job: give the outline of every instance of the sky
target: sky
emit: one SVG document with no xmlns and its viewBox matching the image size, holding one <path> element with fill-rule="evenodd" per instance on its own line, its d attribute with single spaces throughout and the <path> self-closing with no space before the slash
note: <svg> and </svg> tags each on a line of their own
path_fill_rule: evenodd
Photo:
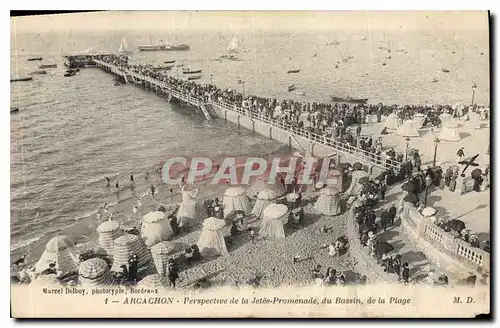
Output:
<svg viewBox="0 0 500 328">
<path fill-rule="evenodd" d="M 398 11 L 387 12 L 381 11 L 270 11 L 110 11 L 106 12 L 80 13 L 16 17 L 11 17 L 11 31 L 42 32 L 70 30 L 74 31 L 97 30 L 156 30 L 169 30 L 173 31 L 192 30 L 234 30 L 267 29 L 300 31 L 336 29 L 347 30 L 367 30 L 371 29 L 386 30 L 440 30 L 463 31 L 467 30 L 482 31 L 488 31 L 488 13 L 484 11 Z"/>
</svg>

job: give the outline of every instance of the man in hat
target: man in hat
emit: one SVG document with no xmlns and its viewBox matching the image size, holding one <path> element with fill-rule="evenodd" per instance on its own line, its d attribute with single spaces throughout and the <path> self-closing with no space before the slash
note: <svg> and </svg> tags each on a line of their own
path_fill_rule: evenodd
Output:
<svg viewBox="0 0 500 328">
<path fill-rule="evenodd" d="M 464 147 L 461 147 L 457 152 L 457 156 L 459 157 L 459 160 L 460 162 L 465 155 L 464 152 Z"/>
<path fill-rule="evenodd" d="M 408 284 L 410 279 L 410 274 L 409 265 L 406 261 L 402 266 L 400 276 L 400 280 L 406 285 Z"/>
<path fill-rule="evenodd" d="M 129 280 L 134 282 L 135 283 L 137 282 L 138 264 L 138 256 L 132 251 L 130 254 L 128 261 L 128 267 L 129 275 L 128 273 L 129 279 Z"/>
</svg>

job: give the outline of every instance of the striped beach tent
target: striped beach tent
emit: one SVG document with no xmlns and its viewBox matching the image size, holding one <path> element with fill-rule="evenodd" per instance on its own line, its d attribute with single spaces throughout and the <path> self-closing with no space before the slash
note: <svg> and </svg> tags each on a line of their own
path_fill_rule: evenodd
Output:
<svg viewBox="0 0 500 328">
<path fill-rule="evenodd" d="M 175 249 L 175 246 L 172 242 L 165 241 L 158 243 L 150 248 L 151 252 L 154 263 L 158 274 L 165 276 L 167 273 L 168 255 L 172 253 Z"/>
<path fill-rule="evenodd" d="M 210 217 L 205 219 L 203 223 L 203 229 L 199 239 L 197 245 L 199 249 L 202 254 L 206 254 L 227 255 L 228 253 L 222 229 L 225 225 L 225 221 L 214 217 Z"/>
<path fill-rule="evenodd" d="M 52 238 L 46 245 L 45 250 L 41 257 L 35 266 L 35 272 L 41 272 L 49 268 L 50 263 L 56 263 L 56 271 L 61 271 L 63 275 L 70 273 L 77 272 L 77 264 L 79 261 L 76 255 L 72 251 L 74 247 L 74 243 L 66 236 L 63 235 Z"/>
<path fill-rule="evenodd" d="M 363 177 L 367 177 L 370 175 L 366 172 L 361 170 L 356 170 L 351 173 L 351 183 L 349 187 L 345 192 L 346 195 L 349 195 L 358 196 L 361 191 L 363 187 L 363 185 L 359 183 L 359 180 Z"/>
<path fill-rule="evenodd" d="M 276 192 L 278 196 L 282 196 L 286 192 L 286 188 L 280 180 L 278 175 L 273 183 L 269 183 L 269 174 L 263 174 L 265 175 L 258 176 L 247 189 L 246 193 L 249 197 L 253 198 L 257 197 L 259 192 L 265 189 L 270 189 Z"/>
<path fill-rule="evenodd" d="M 264 210 L 267 206 L 273 203 L 275 203 L 275 199 L 279 196 L 278 195 L 274 190 L 269 189 L 265 189 L 261 191 L 260 191 L 257 196 L 257 200 L 252 210 L 251 214 L 255 215 L 256 217 L 261 218 Z"/>
<path fill-rule="evenodd" d="M 106 261 L 100 258 L 92 258 L 81 263 L 78 270 L 80 284 L 81 283 L 84 287 L 102 286 L 111 284 L 112 281 L 108 265 L 107 265 Z"/>
<path fill-rule="evenodd" d="M 165 277 L 159 274 L 152 274 L 145 277 L 141 280 L 138 282 L 137 287 L 152 288 L 166 288 L 166 287 L 168 283 Z"/>
<path fill-rule="evenodd" d="M 384 126 L 389 130 L 396 130 L 400 126 L 399 121 L 398 115 L 394 113 L 390 113 L 392 114 L 389 114 L 384 123 Z"/>
<path fill-rule="evenodd" d="M 150 262 L 151 258 L 151 254 L 144 243 L 142 239 L 135 235 L 129 234 L 127 233 L 114 240 L 113 259 L 113 264 L 111 270 L 113 272 L 122 272 L 121 265 L 128 265 L 128 261 L 130 256 L 132 252 L 137 255 L 139 261 L 138 266 L 141 267 L 146 265 Z"/>
<path fill-rule="evenodd" d="M 321 190 L 318 198 L 314 206 L 315 209 L 324 215 L 331 216 L 341 214 L 341 204 L 340 193 L 337 188 L 332 187 L 328 187 Z"/>
<path fill-rule="evenodd" d="M 99 244 L 106 252 L 110 256 L 112 256 L 114 243 L 115 239 L 123 235 L 124 233 L 117 221 L 110 220 L 100 224 L 97 228 L 97 231 L 99 235 L 98 240 Z"/>
<path fill-rule="evenodd" d="M 252 208 L 249 199 L 248 199 L 244 188 L 240 187 L 231 187 L 226 190 L 223 199 L 223 205 L 224 217 L 228 217 L 232 213 L 238 210 L 243 211 L 247 215 L 251 213 Z"/>
<path fill-rule="evenodd" d="M 145 215 L 143 218 L 141 230 L 141 237 L 143 238 L 145 245 L 149 248 L 160 242 L 165 241 L 171 238 L 174 234 L 171 226 L 170 221 L 165 214 L 161 211 L 154 211 Z"/>
<path fill-rule="evenodd" d="M 263 218 L 260 229 L 259 234 L 261 237 L 271 239 L 284 239 L 285 235 L 283 225 L 287 221 L 288 213 L 288 206 L 281 204 L 271 204 L 265 208 L 263 212 Z"/>
</svg>

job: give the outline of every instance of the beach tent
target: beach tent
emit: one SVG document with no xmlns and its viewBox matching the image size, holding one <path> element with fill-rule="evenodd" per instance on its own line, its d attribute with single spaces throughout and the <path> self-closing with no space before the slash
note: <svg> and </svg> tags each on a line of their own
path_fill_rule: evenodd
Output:
<svg viewBox="0 0 500 328">
<path fill-rule="evenodd" d="M 74 245 L 72 241 L 66 236 L 56 236 L 49 241 L 46 245 L 45 250 L 41 257 L 35 266 L 35 272 L 41 272 L 49 268 L 49 264 L 54 263 L 56 264 L 56 270 L 61 271 L 63 275 L 70 273 L 77 272 L 78 268 L 77 264 L 79 260 L 76 255 L 72 252 Z"/>
<path fill-rule="evenodd" d="M 239 210 L 243 211 L 247 215 L 251 213 L 252 208 L 249 200 L 246 195 L 244 188 L 240 187 L 231 187 L 226 190 L 223 199 L 223 205 L 224 217 L 226 217 L 233 212 Z"/>
<path fill-rule="evenodd" d="M 163 276 L 165 276 L 167 273 L 168 255 L 172 253 L 175 249 L 175 244 L 165 241 L 156 244 L 150 249 L 156 269 L 157 273 Z"/>
<path fill-rule="evenodd" d="M 112 256 L 114 243 L 114 240 L 119 237 L 124 233 L 120 226 L 120 224 L 116 221 L 110 220 L 100 224 L 97 228 L 97 231 L 99 235 L 98 240 L 99 245 L 104 249 L 109 256 Z"/>
<path fill-rule="evenodd" d="M 323 185 L 326 185 L 328 180 L 328 186 L 331 187 L 335 188 L 338 190 L 342 190 L 343 183 L 342 176 L 343 178 L 342 172 L 336 169 L 334 169 L 329 171 L 328 175 L 323 178 L 320 174 L 320 178 L 319 182 L 323 183 Z"/>
<path fill-rule="evenodd" d="M 480 129 L 481 127 L 481 115 L 478 113 L 471 111 L 469 113 L 470 119 L 471 123 L 470 121 L 471 126 L 475 129 Z"/>
<path fill-rule="evenodd" d="M 413 120 L 416 128 L 419 129 L 421 129 L 423 126 L 424 121 L 426 116 L 423 114 L 418 113 L 413 116 Z"/>
<path fill-rule="evenodd" d="M 461 140 L 460 133 L 459 135 L 458 129 L 458 125 L 454 119 L 449 119 L 451 120 L 446 120 L 442 125 L 441 131 L 438 138 L 443 141 L 447 141 L 456 142 Z"/>
<path fill-rule="evenodd" d="M 415 124 L 412 120 L 405 120 L 399 127 L 396 131 L 395 134 L 400 136 L 407 137 L 419 137 L 420 135 L 418 130 Z"/>
<path fill-rule="evenodd" d="M 271 204 L 265 208 L 263 214 L 263 218 L 260 229 L 259 234 L 261 237 L 271 239 L 284 239 L 285 235 L 283 226 L 286 222 L 288 218 L 288 206 L 281 204 Z"/>
<path fill-rule="evenodd" d="M 345 194 L 347 195 L 351 195 L 358 196 L 361 191 L 363 187 L 363 186 L 359 181 L 361 178 L 369 176 L 367 172 L 360 170 L 356 170 L 358 171 L 354 171 L 350 174 L 352 175 L 350 187 L 346 190 Z"/>
<path fill-rule="evenodd" d="M 145 277 L 141 280 L 138 282 L 137 287 L 141 287 L 153 289 L 158 288 L 166 288 L 168 282 L 167 281 L 164 276 L 163 276 L 159 274 L 152 274 Z"/>
<path fill-rule="evenodd" d="M 314 206 L 315 209 L 324 215 L 331 216 L 341 214 L 341 204 L 340 193 L 338 189 L 332 187 L 328 187 L 321 190 L 318 198 Z"/>
<path fill-rule="evenodd" d="M 144 241 L 145 245 L 149 248 L 158 243 L 162 241 L 169 240 L 174 234 L 170 222 L 165 213 L 161 211 L 154 211 L 147 214 L 143 217 L 141 229 L 141 236 Z"/>
<path fill-rule="evenodd" d="M 112 281 L 108 265 L 104 259 L 95 257 L 97 258 L 92 258 L 81 263 L 78 270 L 79 278 L 79 282 L 85 287 L 89 287 L 111 285 Z"/>
<path fill-rule="evenodd" d="M 124 265 L 128 266 L 128 261 L 132 252 L 137 255 L 138 259 L 138 266 L 141 267 L 146 265 L 150 262 L 151 258 L 151 254 L 144 243 L 142 239 L 135 235 L 129 234 L 126 233 L 114 241 L 113 258 L 113 264 L 111 270 L 113 272 L 122 272 L 121 266 Z"/>
<path fill-rule="evenodd" d="M 278 176 L 275 179 L 274 183 L 268 183 L 269 178 L 269 174 L 264 174 L 259 176 L 255 179 L 247 190 L 246 193 L 249 197 L 253 198 L 257 197 L 259 192 L 265 189 L 271 189 L 277 193 L 278 197 L 283 195 L 286 191 L 286 187 L 283 185 Z"/>
<path fill-rule="evenodd" d="M 177 219 L 180 227 L 190 227 L 196 225 L 196 217 L 197 197 L 199 189 L 191 190 L 193 191 L 187 191 L 181 188 L 182 201 L 181 201 L 179 209 L 177 213 Z"/>
<path fill-rule="evenodd" d="M 197 245 L 201 253 L 204 254 L 227 255 L 228 253 L 222 229 L 225 225 L 225 221 L 218 219 L 214 217 L 210 217 L 204 220 L 202 232 L 198 241 Z"/>
<path fill-rule="evenodd" d="M 388 115 L 384 123 L 385 128 L 386 128 L 389 130 L 396 130 L 399 126 L 399 120 L 398 116 L 394 113 L 392 113 Z"/>
<path fill-rule="evenodd" d="M 252 210 L 251 214 L 255 215 L 256 217 L 261 218 L 264 210 L 267 206 L 275 202 L 275 200 L 278 196 L 276 192 L 273 190 L 269 189 L 265 189 L 261 191 L 260 191 L 258 195 L 257 196 L 257 200 Z"/>
<path fill-rule="evenodd" d="M 441 124 L 443 124 L 449 120 L 452 120 L 453 118 L 453 116 L 452 115 L 447 113 L 442 113 L 444 114 L 439 115 L 439 119 L 441 120 Z"/>
</svg>

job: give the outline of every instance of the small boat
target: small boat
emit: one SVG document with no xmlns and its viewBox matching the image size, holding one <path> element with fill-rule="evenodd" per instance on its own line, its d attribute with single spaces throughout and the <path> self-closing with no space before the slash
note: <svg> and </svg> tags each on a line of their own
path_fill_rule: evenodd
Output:
<svg viewBox="0 0 500 328">
<path fill-rule="evenodd" d="M 339 66 L 338 63 L 335 67 L 336 68 L 340 67 Z"/>
<path fill-rule="evenodd" d="M 387 65 L 385 61 L 384 63 L 383 61 L 382 66 L 386 66 Z"/>
<path fill-rule="evenodd" d="M 19 76 L 15 77 L 12 77 L 10 80 L 10 82 L 27 81 L 29 81 L 33 79 L 33 76 Z"/>
<path fill-rule="evenodd" d="M 442 68 L 442 72 L 447 73 L 451 72 L 447 69 L 443 68 Z"/>
<path fill-rule="evenodd" d="M 76 75 L 77 72 L 75 71 L 68 71 L 63 75 L 66 77 L 71 77 L 75 75 Z"/>
<path fill-rule="evenodd" d="M 482 53 L 481 51 L 480 55 L 484 55 L 483 51 Z"/>
<path fill-rule="evenodd" d="M 34 71 L 28 74 L 31 75 L 40 75 L 47 74 L 47 71 L 45 70 L 38 70 Z"/>
<path fill-rule="evenodd" d="M 434 83 L 438 82 L 438 80 L 439 79 L 435 78 L 431 81 Z"/>
<path fill-rule="evenodd" d="M 39 68 L 42 69 L 53 68 L 57 68 L 57 64 L 42 64 L 44 65 L 40 65 Z"/>
<path fill-rule="evenodd" d="M 171 70 L 172 68 L 172 66 L 162 66 L 160 67 L 156 67 L 152 69 L 155 71 L 160 71 Z"/>
<path fill-rule="evenodd" d="M 175 60 L 172 60 L 168 61 L 164 61 L 165 64 L 172 64 L 176 62 Z"/>
<path fill-rule="evenodd" d="M 19 108 L 17 107 L 11 107 L 10 109 L 10 113 L 15 113 L 19 112 Z"/>
<path fill-rule="evenodd" d="M 300 69 L 291 69 L 293 70 L 289 70 L 286 72 L 290 74 L 291 73 L 296 73 L 300 72 Z"/>
<path fill-rule="evenodd" d="M 39 61 L 43 60 L 43 57 L 36 57 L 32 58 L 28 58 L 27 61 Z"/>
<path fill-rule="evenodd" d="M 123 55 L 129 55 L 133 53 L 133 51 L 129 50 L 129 48 L 126 40 L 123 36 L 118 52 L 118 54 Z"/>
<path fill-rule="evenodd" d="M 288 86 L 288 91 L 290 92 L 296 89 L 296 88 L 295 84 L 291 84 L 293 85 Z"/>
<path fill-rule="evenodd" d="M 202 72 L 202 70 L 201 69 L 197 70 L 183 69 L 183 74 L 198 74 Z"/>
<path fill-rule="evenodd" d="M 306 94 L 306 93 L 302 91 L 298 91 L 296 90 L 292 92 L 295 94 L 301 96 L 305 96 Z"/>
<path fill-rule="evenodd" d="M 368 76 L 368 73 L 362 73 L 357 75 L 361 76 L 359 77 L 364 77 Z"/>
<path fill-rule="evenodd" d="M 348 97 L 342 98 L 344 97 L 339 97 L 331 96 L 331 100 L 335 102 L 353 103 L 357 103 L 362 104 L 366 103 L 369 100 L 366 98 L 354 98 Z"/>
<path fill-rule="evenodd" d="M 188 80 L 196 80 L 201 78 L 201 75 L 194 75 L 196 76 L 192 76 L 188 77 Z"/>
<path fill-rule="evenodd" d="M 453 51 L 452 54 L 455 54 L 455 51 Z"/>
<path fill-rule="evenodd" d="M 386 59 L 391 59 L 392 57 L 391 56 L 387 56 Z"/>
<path fill-rule="evenodd" d="M 241 59 L 234 55 L 222 55 L 217 59 L 220 61 L 224 60 L 237 61 L 242 61 Z"/>
</svg>

